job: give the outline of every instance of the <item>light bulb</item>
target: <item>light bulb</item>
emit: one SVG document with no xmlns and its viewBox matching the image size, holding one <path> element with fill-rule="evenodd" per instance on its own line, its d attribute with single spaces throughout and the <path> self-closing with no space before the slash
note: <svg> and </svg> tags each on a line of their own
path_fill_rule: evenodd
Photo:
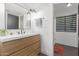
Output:
<svg viewBox="0 0 79 59">
<path fill-rule="evenodd" d="M 68 2 L 67 7 L 69 7 L 73 4 L 69 3 Z"/>
</svg>

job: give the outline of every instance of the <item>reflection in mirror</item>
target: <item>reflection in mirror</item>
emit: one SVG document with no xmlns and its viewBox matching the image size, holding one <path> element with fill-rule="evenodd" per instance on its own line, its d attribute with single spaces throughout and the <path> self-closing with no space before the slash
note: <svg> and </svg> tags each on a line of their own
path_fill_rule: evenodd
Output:
<svg viewBox="0 0 79 59">
<path fill-rule="evenodd" d="M 28 30 L 32 29 L 31 28 L 31 20 L 27 20 L 26 25 Z"/>
<path fill-rule="evenodd" d="M 20 18 L 19 23 L 20 21 L 19 25 L 19 28 L 22 29 L 23 29 L 23 16 L 18 17 Z"/>
<path fill-rule="evenodd" d="M 19 16 L 11 15 L 13 14 L 8 14 L 7 17 L 7 29 L 19 29 Z"/>
<path fill-rule="evenodd" d="M 25 34 L 25 33 L 30 31 L 31 32 L 32 32 L 31 29 L 31 13 L 30 12 L 32 11 L 33 12 L 32 10 L 27 10 L 27 9 L 21 6 L 19 5 L 21 4 L 11 3 L 6 3 L 5 7 L 6 11 L 6 20 L 5 18 L 6 22 L 5 21 L 6 25 L 5 24 L 6 28 L 7 32 L 8 31 L 7 35 L 10 34 L 8 35 L 19 34 Z M 30 14 L 29 15 L 28 12 L 30 13 Z"/>
</svg>

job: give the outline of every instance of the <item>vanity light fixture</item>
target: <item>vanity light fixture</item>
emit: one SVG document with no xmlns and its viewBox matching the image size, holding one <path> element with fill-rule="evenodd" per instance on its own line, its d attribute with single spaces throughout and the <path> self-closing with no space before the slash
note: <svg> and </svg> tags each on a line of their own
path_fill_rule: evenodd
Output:
<svg viewBox="0 0 79 59">
<path fill-rule="evenodd" d="M 34 13 L 38 12 L 34 9 L 31 9 L 28 11 L 32 12 L 36 12 Z"/>
<path fill-rule="evenodd" d="M 73 5 L 71 3 L 67 3 L 67 7 L 69 7 Z"/>
<path fill-rule="evenodd" d="M 27 13 L 28 14 L 35 13 L 38 12 L 34 9 L 29 9 Z"/>
</svg>

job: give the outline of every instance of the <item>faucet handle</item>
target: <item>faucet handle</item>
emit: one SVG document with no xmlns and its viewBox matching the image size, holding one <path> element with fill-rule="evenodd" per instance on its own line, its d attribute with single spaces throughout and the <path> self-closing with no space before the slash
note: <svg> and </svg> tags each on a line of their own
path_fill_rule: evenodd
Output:
<svg viewBox="0 0 79 59">
<path fill-rule="evenodd" d="M 24 30 L 24 35 L 26 33 Z"/>
<path fill-rule="evenodd" d="M 16 32 L 19 34 L 20 34 L 20 32 Z"/>
</svg>

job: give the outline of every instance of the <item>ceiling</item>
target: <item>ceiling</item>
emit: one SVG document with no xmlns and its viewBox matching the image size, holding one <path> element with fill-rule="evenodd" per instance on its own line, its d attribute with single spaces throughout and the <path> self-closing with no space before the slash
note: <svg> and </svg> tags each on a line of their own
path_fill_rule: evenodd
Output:
<svg viewBox="0 0 79 59">
<path fill-rule="evenodd" d="M 51 3 L 6 3 L 6 10 L 10 11 L 11 12 L 16 13 L 18 15 L 22 15 L 26 13 L 29 9 L 36 9 L 34 10 L 38 11 L 44 8 L 49 4 Z M 77 8 L 78 4 L 77 3 L 73 3 L 71 7 L 67 7 L 66 4 L 67 3 L 58 3 L 54 4 L 54 15 L 56 13 L 60 13 L 71 10 L 71 11 L 75 10 L 73 11 L 77 11 L 78 6 Z"/>
<path fill-rule="evenodd" d="M 68 7 L 67 8 L 67 3 L 57 3 L 59 4 L 54 4 L 54 13 L 60 13 L 71 10 L 72 12 L 72 10 L 77 11 L 78 5 L 77 3 L 72 3 L 72 6 Z"/>
<path fill-rule="evenodd" d="M 6 10 L 10 10 L 9 11 L 17 13 L 19 15 L 21 15 L 28 11 L 30 9 L 36 9 L 34 10 L 38 11 L 43 8 L 47 6 L 46 5 L 50 4 L 48 3 L 6 3 Z"/>
</svg>

